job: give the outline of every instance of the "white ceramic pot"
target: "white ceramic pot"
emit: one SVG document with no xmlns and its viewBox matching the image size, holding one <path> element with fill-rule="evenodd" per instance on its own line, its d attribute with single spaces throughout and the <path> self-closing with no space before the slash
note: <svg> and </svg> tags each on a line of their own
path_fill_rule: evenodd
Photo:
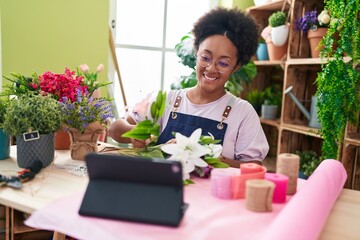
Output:
<svg viewBox="0 0 360 240">
<path fill-rule="evenodd" d="M 287 25 L 284 25 L 280 26 L 271 28 L 271 35 L 272 41 L 275 46 L 280 46 L 284 45 L 287 41 L 289 33 L 289 28 Z"/>
</svg>

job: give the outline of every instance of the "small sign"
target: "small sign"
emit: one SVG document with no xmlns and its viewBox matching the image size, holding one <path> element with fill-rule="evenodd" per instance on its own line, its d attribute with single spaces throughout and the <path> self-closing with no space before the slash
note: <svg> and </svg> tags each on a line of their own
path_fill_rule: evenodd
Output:
<svg viewBox="0 0 360 240">
<path fill-rule="evenodd" d="M 29 141 L 36 140 L 40 138 L 39 132 L 37 131 L 33 131 L 31 132 L 23 133 L 23 137 L 24 141 Z"/>
</svg>

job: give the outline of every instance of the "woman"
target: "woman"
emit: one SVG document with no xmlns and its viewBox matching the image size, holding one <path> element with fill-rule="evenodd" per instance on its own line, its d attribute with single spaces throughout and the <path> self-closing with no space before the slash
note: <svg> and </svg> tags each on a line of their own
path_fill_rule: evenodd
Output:
<svg viewBox="0 0 360 240">
<path fill-rule="evenodd" d="M 195 23 L 192 31 L 194 36 L 194 49 L 197 57 L 196 70 L 198 83 L 195 87 L 169 92 L 167 97 L 169 105 L 160 121 L 161 133 L 157 143 L 165 143 L 174 138 L 172 132 L 179 132 L 189 137 L 195 129 L 202 128 L 203 135 L 211 134 L 216 139 L 220 139 L 223 147 L 222 156 L 224 162 L 231 163 L 233 159 L 242 162 L 255 162 L 260 164 L 267 154 L 269 147 L 257 114 L 251 105 L 246 101 L 234 96 L 225 90 L 224 86 L 231 74 L 239 69 L 242 65 L 247 64 L 256 51 L 258 43 L 258 29 L 254 19 L 237 9 L 215 8 L 203 16 Z M 126 119 L 119 119 L 110 126 L 109 135 L 117 141 L 122 142 L 130 142 L 130 140 L 120 137 L 123 133 L 131 129 L 138 122 L 146 118 L 134 112 Z M 132 140 L 135 147 L 144 147 L 144 142 Z"/>
</svg>

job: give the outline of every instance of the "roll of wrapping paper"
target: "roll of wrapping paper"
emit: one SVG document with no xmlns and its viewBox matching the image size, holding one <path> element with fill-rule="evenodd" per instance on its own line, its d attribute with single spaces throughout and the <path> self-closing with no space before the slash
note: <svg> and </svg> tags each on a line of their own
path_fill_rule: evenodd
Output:
<svg viewBox="0 0 360 240">
<path fill-rule="evenodd" d="M 287 193 L 288 195 L 292 195 L 296 193 L 297 189 L 297 182 L 299 170 L 300 161 L 300 157 L 298 155 L 294 154 L 287 153 L 283 153 L 278 155 L 276 165 L 276 173 L 282 174 L 287 176 L 289 178 L 288 182 Z"/>
<path fill-rule="evenodd" d="M 287 192 L 288 180 L 289 178 L 286 176 L 282 174 L 274 173 L 266 173 L 265 175 L 265 179 L 270 181 L 274 183 L 275 185 L 275 187 L 273 197 L 273 203 L 285 203 L 286 201 Z"/>
<path fill-rule="evenodd" d="M 264 179 L 265 177 L 266 169 L 267 171 L 266 167 L 260 165 L 256 166 L 257 164 L 251 163 L 244 163 L 240 165 L 240 170 L 241 174 L 233 177 L 232 186 L 234 197 L 235 199 L 244 198 L 245 198 L 246 188 L 246 181 L 250 179 Z"/>
<path fill-rule="evenodd" d="M 233 199 L 233 195 L 232 186 L 233 177 L 237 175 L 240 175 L 238 169 L 226 168 L 227 169 L 220 168 L 216 168 L 212 170 L 211 175 L 211 194 L 216 197 L 222 199 Z"/>
<path fill-rule="evenodd" d="M 330 212 L 338 197 L 343 189 L 344 184 L 347 178 L 346 170 L 340 161 L 334 160 L 324 160 L 321 163 L 302 187 L 300 191 L 294 195 L 274 220 L 266 231 L 259 239 L 266 240 L 289 240 L 318 239 L 327 220 Z"/>
<path fill-rule="evenodd" d="M 246 181 L 246 208 L 249 210 L 257 212 L 268 212 L 272 211 L 272 202 L 275 185 L 274 183 L 268 180 L 262 179 L 254 179 Z"/>
</svg>

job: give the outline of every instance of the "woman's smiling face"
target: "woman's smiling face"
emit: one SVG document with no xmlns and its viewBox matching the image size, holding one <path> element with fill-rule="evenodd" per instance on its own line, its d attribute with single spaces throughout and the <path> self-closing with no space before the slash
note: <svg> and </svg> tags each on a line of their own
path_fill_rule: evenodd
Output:
<svg viewBox="0 0 360 240">
<path fill-rule="evenodd" d="M 208 37 L 199 45 L 199 49 L 197 53 L 197 59 L 196 70 L 198 82 L 198 87 L 207 92 L 215 92 L 219 91 L 224 92 L 224 86 L 228 79 L 230 75 L 240 67 L 240 66 L 236 64 L 237 60 L 237 49 L 233 43 L 226 37 L 222 35 L 213 35 Z"/>
</svg>

